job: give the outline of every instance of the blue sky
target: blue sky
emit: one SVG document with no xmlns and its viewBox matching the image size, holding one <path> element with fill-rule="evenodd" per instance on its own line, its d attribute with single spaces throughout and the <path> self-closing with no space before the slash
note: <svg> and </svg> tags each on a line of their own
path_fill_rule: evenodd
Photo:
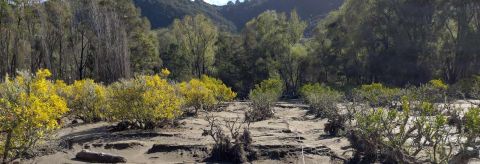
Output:
<svg viewBox="0 0 480 164">
<path fill-rule="evenodd" d="M 203 0 L 206 2 L 211 4 L 220 5 L 226 5 L 228 2 L 229 1 L 235 2 L 235 0 Z M 240 0 L 242 1 L 244 0 Z"/>
</svg>

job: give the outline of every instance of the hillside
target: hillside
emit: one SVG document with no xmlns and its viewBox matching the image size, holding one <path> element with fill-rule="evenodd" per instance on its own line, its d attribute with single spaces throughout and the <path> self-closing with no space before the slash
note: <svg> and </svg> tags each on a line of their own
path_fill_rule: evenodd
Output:
<svg viewBox="0 0 480 164">
<path fill-rule="evenodd" d="M 222 7 L 220 11 L 225 18 L 231 21 L 238 27 L 243 27 L 248 21 L 257 16 L 263 12 L 269 10 L 275 10 L 279 12 L 284 12 L 288 13 L 292 11 L 292 10 L 296 10 L 303 20 L 307 21 L 311 25 L 317 24 L 318 20 L 323 18 L 331 11 L 338 9 L 342 4 L 344 0 L 253 0 L 245 2 Z"/>
<path fill-rule="evenodd" d="M 148 18 L 151 22 L 153 28 L 165 27 L 171 24 L 175 18 L 180 18 L 186 15 L 197 14 L 201 13 L 206 15 L 212 19 L 216 24 L 221 26 L 224 29 L 228 29 L 233 31 L 242 29 L 246 22 L 257 16 L 261 13 L 268 10 L 275 10 L 281 12 L 290 12 L 295 9 L 304 20 L 308 21 L 310 25 L 314 25 L 320 19 L 326 16 L 329 12 L 338 8 L 343 2 L 343 0 L 253 0 L 235 4 L 231 3 L 225 6 L 217 6 L 211 5 L 202 1 L 178 0 L 134 0 L 135 4 L 142 10 L 142 15 Z"/>
<path fill-rule="evenodd" d="M 216 6 L 211 5 L 202 1 L 197 1 L 193 2 L 189 0 L 134 0 L 135 5 L 140 8 L 143 16 L 147 17 L 150 21 L 153 28 L 157 28 L 166 27 L 172 23 L 176 19 L 184 17 L 186 15 L 204 14 L 214 21 L 216 25 L 222 29 L 235 30 L 236 28 L 234 24 L 228 20 L 223 17 Z"/>
</svg>

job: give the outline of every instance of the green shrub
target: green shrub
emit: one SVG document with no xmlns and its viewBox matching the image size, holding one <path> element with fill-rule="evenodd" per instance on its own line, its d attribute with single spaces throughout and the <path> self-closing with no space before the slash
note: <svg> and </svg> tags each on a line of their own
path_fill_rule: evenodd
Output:
<svg viewBox="0 0 480 164">
<path fill-rule="evenodd" d="M 316 115 L 320 117 L 331 118 L 338 116 L 338 109 L 337 105 L 342 101 L 343 96 L 341 93 L 330 88 L 317 83 L 318 84 L 309 84 L 305 85 L 300 89 L 300 93 L 302 97 L 311 107 L 311 112 Z"/>
<path fill-rule="evenodd" d="M 461 80 L 450 87 L 449 88 L 449 94 L 451 95 L 455 95 L 457 99 L 458 98 L 459 98 L 480 99 L 480 76 L 472 76 L 474 77 L 463 79 Z"/>
<path fill-rule="evenodd" d="M 337 135 L 340 130 L 344 128 L 345 118 L 341 113 L 338 107 L 339 103 L 341 103 L 343 96 L 341 93 L 330 88 L 317 83 L 318 84 L 309 84 L 305 85 L 300 89 L 300 93 L 302 97 L 310 106 L 310 110 L 312 114 L 314 114 L 318 117 L 323 117 L 328 119 L 328 122 L 325 126 L 325 132 L 333 136 Z"/>
<path fill-rule="evenodd" d="M 255 86 L 255 88 L 250 92 L 249 97 L 252 103 L 252 109 L 246 113 L 246 118 L 250 121 L 258 121 L 267 119 L 273 117 L 274 114 L 273 107 L 282 95 L 284 87 L 282 80 L 278 79 L 271 78 L 263 81 L 259 84 Z"/>
<path fill-rule="evenodd" d="M 353 92 L 356 98 L 357 98 L 361 101 L 365 102 L 369 105 L 373 107 L 381 107 L 394 106 L 395 102 L 399 102 L 400 100 L 401 94 L 401 90 L 396 88 L 389 88 L 379 83 L 372 83 L 374 84 L 367 85 L 363 85 L 359 88 L 355 89 Z"/>
<path fill-rule="evenodd" d="M 420 102 L 439 103 L 446 103 L 447 100 L 448 102 L 448 93 L 447 93 L 449 86 L 442 81 L 440 80 L 431 80 L 429 83 L 421 85 L 422 86 L 409 88 L 409 92 L 408 97 L 415 100 Z"/>
<path fill-rule="evenodd" d="M 471 108 L 465 115 L 464 120 L 465 118 L 465 127 L 467 142 L 476 142 L 475 140 L 480 137 L 480 108 Z"/>
<path fill-rule="evenodd" d="M 402 111 L 392 108 L 375 108 L 360 111 L 355 117 L 356 123 L 350 136 L 351 143 L 356 151 L 355 157 L 363 157 L 362 162 L 374 162 L 378 161 L 382 162 L 405 163 L 452 163 L 452 161 L 458 161 L 454 163 L 463 163 L 476 156 L 466 153 L 468 149 L 472 149 L 478 152 L 478 148 L 472 145 L 478 145 L 480 118 L 480 109 L 471 109 L 460 119 L 465 120 L 463 124 L 464 128 L 457 128 L 453 125 L 448 125 L 448 119 L 453 116 L 448 112 L 441 112 L 444 107 L 427 102 L 423 102 L 404 96 L 402 99 Z M 452 144 L 452 139 L 457 138 L 462 140 Z"/>
</svg>

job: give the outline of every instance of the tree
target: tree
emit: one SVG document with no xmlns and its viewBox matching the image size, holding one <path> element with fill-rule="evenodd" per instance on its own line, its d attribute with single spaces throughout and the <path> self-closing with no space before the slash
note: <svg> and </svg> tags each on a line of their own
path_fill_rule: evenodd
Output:
<svg viewBox="0 0 480 164">
<path fill-rule="evenodd" d="M 208 74 L 213 70 L 212 66 L 214 62 L 216 49 L 215 45 L 217 37 L 217 29 L 211 22 L 208 18 L 203 15 L 197 15 L 193 17 L 191 16 L 186 16 L 181 20 L 175 20 L 171 28 L 177 42 L 179 50 L 179 52 L 186 56 L 187 60 L 183 62 L 190 66 L 191 76 L 199 78 L 203 75 Z"/>
<path fill-rule="evenodd" d="M 251 62 L 251 56 L 247 54 L 243 45 L 244 41 L 242 36 L 223 32 L 224 33 L 220 33 L 217 43 L 216 43 L 218 48 L 216 52 L 214 65 L 215 69 L 215 75 L 224 82 L 227 86 L 231 86 L 234 91 L 237 92 L 239 97 L 242 98 L 247 97 L 249 92 L 254 86 L 254 79 L 251 71 L 254 66 Z"/>
<path fill-rule="evenodd" d="M 280 14 L 273 11 L 267 11 L 247 23 L 244 34 L 247 53 L 252 54 L 253 58 L 251 62 L 256 67 L 252 67 L 256 81 L 257 82 L 265 79 L 271 76 L 280 75 L 286 85 L 286 90 L 289 95 L 295 95 L 295 93 L 298 88 L 299 77 L 297 77 L 300 63 L 302 59 L 300 56 L 306 55 L 297 53 L 303 53 L 298 46 L 295 50 L 290 50 L 299 44 L 300 39 L 303 37 L 303 33 L 306 27 L 306 22 L 301 21 L 295 10 L 291 13 L 289 18 L 284 14 Z"/>
<path fill-rule="evenodd" d="M 1 1 L 0 26 L 0 55 L 3 59 L 0 68 L 0 77 L 8 74 L 15 75 L 17 70 L 27 69 L 33 71 L 43 68 L 47 68 L 51 70 L 54 78 L 64 80 L 70 83 L 78 79 L 90 78 L 100 81 L 110 83 L 122 78 L 127 78 L 131 76 L 133 71 L 141 73 L 155 73 L 159 71 L 161 61 L 158 54 L 158 43 L 150 29 L 150 25 L 146 19 L 140 18 L 140 13 L 131 0 L 108 0 L 92 1 L 82 0 L 78 1 L 68 0 L 51 0 L 43 2 L 36 0 L 18 0 L 14 1 Z"/>
<path fill-rule="evenodd" d="M 462 79 L 478 73 L 478 47 L 473 44 L 478 40 L 477 19 L 472 19 L 478 16 L 479 12 L 475 8 L 480 4 L 476 1 L 454 1 L 450 0 L 434 1 L 393 0 L 355 1 L 349 0 L 344 3 L 339 11 L 333 12 L 320 24 L 317 30 L 315 48 L 312 57 L 313 63 L 322 65 L 322 74 L 314 75 L 313 79 L 319 79 L 326 82 L 358 85 L 364 83 L 380 82 L 389 85 L 401 86 L 410 85 L 418 85 L 437 78 L 443 79 L 452 84 Z M 316 69 L 313 65 L 312 72 Z"/>
</svg>

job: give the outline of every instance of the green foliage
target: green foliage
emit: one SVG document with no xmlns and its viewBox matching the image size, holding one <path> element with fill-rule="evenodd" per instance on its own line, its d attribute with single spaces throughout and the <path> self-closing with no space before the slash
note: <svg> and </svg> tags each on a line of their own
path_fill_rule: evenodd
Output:
<svg viewBox="0 0 480 164">
<path fill-rule="evenodd" d="M 74 0 L 54 0 L 50 1 L 26 0 L 4 1 L 0 5 L 0 36 L 5 36 L 0 39 L 2 46 L 0 46 L 0 58 L 5 59 L 0 61 L 0 78 L 7 74 L 16 75 L 16 71 L 23 69 L 37 70 L 43 68 L 47 68 L 51 70 L 53 78 L 64 80 L 69 83 L 79 79 L 90 78 L 102 82 L 111 83 L 121 78 L 129 78 L 134 72 L 151 74 L 157 72 L 161 62 L 158 49 L 158 40 L 151 31 L 148 20 L 141 18 L 140 12 L 130 0 L 100 0 L 96 1 Z"/>
<path fill-rule="evenodd" d="M 182 114 L 181 108 L 183 101 L 181 97 L 177 92 L 174 86 L 167 82 L 167 80 L 157 75 L 152 76 L 137 76 L 136 78 L 129 80 L 123 80 L 110 85 L 108 89 L 108 98 L 109 110 L 111 113 L 111 119 L 115 120 L 144 123 L 151 123 L 156 124 L 162 121 L 169 120 L 176 118 Z"/>
<path fill-rule="evenodd" d="M 221 81 L 217 79 L 209 77 L 204 75 L 201 79 L 193 79 L 188 82 L 179 83 L 178 87 L 180 92 L 183 96 L 185 100 L 186 107 L 193 107 L 195 111 L 194 112 L 195 116 L 198 112 L 198 110 L 211 110 L 216 108 L 218 104 L 224 102 L 233 100 L 236 96 L 236 93 L 234 92 Z"/>
<path fill-rule="evenodd" d="M 175 36 L 176 42 L 178 46 L 178 51 L 181 55 L 185 56 L 186 61 L 182 61 L 183 65 L 190 68 L 185 68 L 191 72 L 189 72 L 192 77 L 196 77 L 200 78 L 202 75 L 207 74 L 212 71 L 212 66 L 214 63 L 216 46 L 215 44 L 217 40 L 218 34 L 218 30 L 216 26 L 208 18 L 203 15 L 197 15 L 193 17 L 191 16 L 186 16 L 181 20 L 175 20 L 171 28 L 171 33 Z M 174 71 L 173 74 L 177 74 Z"/>
<path fill-rule="evenodd" d="M 440 80 L 431 80 L 429 83 L 421 85 L 420 87 L 414 87 L 409 89 L 410 91 L 410 97 L 417 99 L 420 101 L 434 103 L 446 103 L 448 96 L 448 90 L 449 86 L 442 81 Z"/>
<path fill-rule="evenodd" d="M 284 86 L 281 80 L 276 78 L 272 78 L 263 81 L 259 84 L 255 86 L 255 88 L 250 92 L 249 97 L 252 102 L 252 110 L 246 113 L 246 119 L 250 121 L 260 121 L 274 116 L 273 107 L 282 95 L 283 89 L 284 91 Z"/>
<path fill-rule="evenodd" d="M 233 34 L 225 33 L 221 33 L 218 40 L 217 45 L 218 47 L 215 62 L 215 71 L 216 76 L 238 93 L 238 97 L 243 98 L 247 97 L 250 90 L 254 87 L 254 83 L 250 83 L 257 78 L 248 71 L 253 68 L 250 66 L 253 64 L 249 62 L 250 56 L 247 56 L 246 51 L 243 45 L 244 43 L 242 36 Z"/>
<path fill-rule="evenodd" d="M 480 30 L 474 26 L 480 21 L 476 19 L 468 19 L 468 15 L 480 13 L 468 8 L 480 5 L 475 1 L 463 1 L 459 4 L 456 0 L 436 1 L 403 1 L 377 0 L 368 2 L 353 0 L 346 0 L 338 11 L 331 12 L 319 25 L 315 37 L 315 50 L 312 55 L 312 63 L 314 68 L 310 73 L 325 83 L 331 81 L 353 85 L 377 82 L 393 86 L 419 85 L 427 82 L 431 79 L 437 78 L 444 79 L 449 85 L 459 80 L 479 73 L 478 59 L 476 55 L 480 50 L 476 44 L 479 40 Z M 459 19 L 458 14 L 463 15 Z"/>
<path fill-rule="evenodd" d="M 255 76 L 259 76 L 259 78 L 254 80 L 262 80 L 272 76 L 280 75 L 285 84 L 286 93 L 290 96 L 295 96 L 296 91 L 300 85 L 302 65 L 304 61 L 304 56 L 306 56 L 306 49 L 300 44 L 300 40 L 303 36 L 304 31 L 306 27 L 306 23 L 301 20 L 295 10 L 289 14 L 289 18 L 286 13 L 278 13 L 274 11 L 266 11 L 250 21 L 246 25 L 244 35 L 245 35 L 246 49 L 253 49 L 252 53 L 254 54 L 253 59 L 250 59 Z"/>
<path fill-rule="evenodd" d="M 459 98 L 473 98 L 477 99 L 480 98 L 480 76 L 474 76 L 470 78 L 466 78 L 461 80 L 450 87 L 449 88 L 449 93 L 454 94 Z"/>
<path fill-rule="evenodd" d="M 475 143 L 475 139 L 479 137 L 480 137 L 480 108 L 471 108 L 465 114 L 465 122 L 466 120 L 465 127 L 467 135 L 467 140 L 470 140 L 467 142 Z M 468 145 L 471 146 L 473 145 Z"/>
<path fill-rule="evenodd" d="M 367 85 L 363 85 L 359 88 L 354 90 L 354 94 L 360 101 L 364 101 L 368 103 L 370 105 L 374 107 L 379 107 L 392 106 L 395 101 L 400 101 L 401 93 L 400 94 L 400 89 L 394 88 L 389 88 L 379 83 L 372 83 L 374 84 Z"/>
<path fill-rule="evenodd" d="M 3 162 L 8 162 L 11 160 L 22 157 L 28 153 L 32 147 L 36 145 L 38 141 L 46 138 L 53 131 L 60 127 L 60 119 L 68 110 L 65 100 L 57 94 L 55 86 L 52 82 L 46 79 L 51 76 L 50 70 L 40 70 L 33 76 L 24 72 L 12 80 L 7 77 L 4 83 L 0 84 L 0 145 L 1 155 L 3 155 Z"/>
<path fill-rule="evenodd" d="M 355 117 L 356 123 L 350 138 L 352 144 L 357 151 L 356 157 L 363 156 L 363 162 L 385 161 L 414 163 L 417 162 L 448 163 L 454 161 L 460 162 L 475 157 L 464 153 L 464 149 L 472 145 L 479 144 L 473 138 L 479 138 L 478 123 L 480 117 L 478 109 L 473 108 L 468 110 L 463 119 L 464 123 L 459 122 L 460 126 L 456 125 L 449 125 L 449 119 L 453 119 L 452 111 L 443 111 L 451 104 L 440 105 L 427 102 L 412 97 L 404 96 L 402 99 L 402 112 L 395 108 L 374 108 L 358 112 Z M 457 137 L 463 139 L 456 144 L 452 144 L 452 139 Z M 445 89 L 444 85 L 434 85 L 438 87 Z M 464 126 L 465 130 L 461 127 Z"/>
<path fill-rule="evenodd" d="M 130 47 L 133 54 L 131 58 L 132 64 L 132 68 L 134 73 L 143 74 L 149 74 L 158 73 L 159 68 L 161 64 L 161 61 L 159 53 L 159 42 L 157 38 L 154 33 L 149 31 L 145 32 L 146 31 L 142 31 L 134 34 L 134 38 L 135 40 Z"/>
<path fill-rule="evenodd" d="M 343 100 L 343 95 L 339 92 L 335 90 L 318 83 L 314 84 L 307 84 L 300 88 L 300 93 L 302 97 L 310 106 L 310 112 L 318 117 L 328 118 L 328 122 L 325 126 L 324 131 L 328 133 L 333 136 L 337 135 L 340 130 L 344 130 L 345 126 L 345 122 L 346 120 L 339 107 L 338 106 Z"/>
<path fill-rule="evenodd" d="M 235 31 L 236 29 L 235 25 L 224 17 L 222 15 L 218 10 L 219 6 L 214 6 L 207 3 L 201 2 L 201 3 L 193 1 L 187 0 L 133 0 L 137 7 L 141 9 L 143 16 L 149 19 L 152 24 L 152 29 L 162 28 L 166 27 L 172 24 L 176 18 L 180 18 L 186 15 L 193 15 L 202 14 L 206 16 L 210 19 L 219 27 L 223 30 L 228 31 Z"/>
<path fill-rule="evenodd" d="M 322 85 L 318 83 L 314 84 L 309 84 L 305 85 L 300 89 L 300 93 L 306 102 L 311 105 L 312 113 L 318 116 L 332 119 L 338 116 L 338 109 L 337 105 L 342 102 L 343 95 L 341 93 L 330 88 Z"/>
</svg>

